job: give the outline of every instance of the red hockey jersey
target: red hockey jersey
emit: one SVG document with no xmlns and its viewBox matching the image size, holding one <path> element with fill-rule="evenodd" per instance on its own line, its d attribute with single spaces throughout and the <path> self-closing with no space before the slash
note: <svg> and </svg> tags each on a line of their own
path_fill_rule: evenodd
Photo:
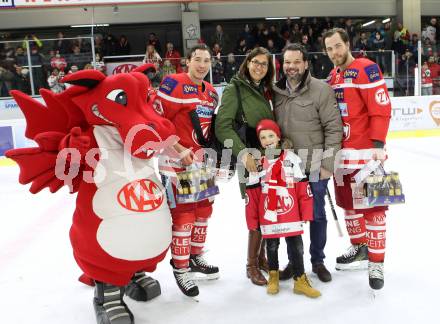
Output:
<svg viewBox="0 0 440 324">
<path fill-rule="evenodd" d="M 386 85 L 379 67 L 373 62 L 364 58 L 357 58 L 344 70 L 337 68 L 332 70 L 327 80 L 334 90 L 343 121 L 344 135 L 342 146 L 343 149 L 349 148 L 354 149 L 366 149 L 373 148 L 373 140 L 377 140 L 385 143 L 391 115 L 391 105 Z"/>
<path fill-rule="evenodd" d="M 198 85 L 192 82 L 187 73 L 171 74 L 164 78 L 158 90 L 157 95 L 160 99 L 161 107 L 156 108 L 163 111 L 163 115 L 168 119 L 173 122 L 176 127 L 177 135 L 180 138 L 179 143 L 185 147 L 190 148 L 195 152 L 202 147 L 197 139 L 191 119 L 190 112 L 195 111 L 199 118 L 200 123 L 205 139 L 208 139 L 211 129 L 212 117 L 217 106 L 218 102 L 218 96 L 216 91 L 210 83 L 203 81 L 203 85 Z"/>
<path fill-rule="evenodd" d="M 292 187 L 287 188 L 285 176 L 289 171 L 285 168 L 292 168 L 291 162 L 297 160 L 289 158 L 284 150 L 279 158 L 273 161 L 268 161 L 263 158 L 263 168 L 268 166 L 267 173 L 262 180 L 262 196 L 260 200 L 259 213 L 260 217 L 260 226 L 263 238 L 275 238 L 299 235 L 303 234 L 303 222 L 313 220 L 313 197 L 309 183 L 306 181 L 293 183 Z M 272 220 L 268 220 L 265 216 L 273 210 L 277 216 Z"/>
</svg>

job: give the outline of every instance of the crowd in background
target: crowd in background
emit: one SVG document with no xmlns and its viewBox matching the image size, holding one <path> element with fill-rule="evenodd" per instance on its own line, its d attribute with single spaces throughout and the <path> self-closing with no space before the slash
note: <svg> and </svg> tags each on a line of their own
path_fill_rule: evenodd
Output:
<svg viewBox="0 0 440 324">
<path fill-rule="evenodd" d="M 395 56 L 395 93 L 406 95 L 410 94 L 414 85 L 414 68 L 417 63 L 419 38 L 422 42 L 422 88 L 424 94 L 440 94 L 440 62 L 439 58 L 440 46 L 440 27 L 438 19 L 434 17 L 424 24 L 422 35 L 412 33 L 399 22 L 378 22 L 367 29 L 350 18 L 333 19 L 327 18 L 317 18 L 287 19 L 280 23 L 267 23 L 268 21 L 244 25 L 242 30 L 233 34 L 225 33 L 221 24 L 216 25 L 214 33 L 206 34 L 202 29 L 202 37 L 199 41 L 208 44 L 212 50 L 212 73 L 208 76 L 215 85 L 229 82 L 248 52 L 258 46 L 265 47 L 275 56 L 276 78 L 280 78 L 280 54 L 285 47 L 292 43 L 302 43 L 310 53 L 310 68 L 312 75 L 320 79 L 325 79 L 333 66 L 327 56 L 323 53 L 322 36 L 329 28 L 342 27 L 349 33 L 351 46 L 355 55 L 367 57 L 379 64 L 385 76 L 392 76 L 392 50 Z M 0 97 L 7 97 L 10 89 L 18 89 L 27 93 L 31 93 L 27 44 L 29 43 L 35 93 L 42 87 L 49 88 L 55 92 L 60 92 L 67 87 L 59 81 L 65 74 L 84 69 L 98 69 L 106 73 L 103 57 L 137 54 L 132 52 L 128 37 L 124 35 L 117 37 L 111 34 L 96 34 L 94 38 L 94 52 L 96 56 L 94 61 L 90 38 L 67 39 L 61 31 L 56 34 L 55 40 L 43 42 L 34 34 L 28 35 L 22 43 L 12 42 L 0 43 Z M 186 71 L 185 60 L 181 56 L 181 51 L 175 48 L 173 42 L 160 40 L 153 31 L 146 37 L 145 52 L 136 60 L 155 64 L 157 72 L 152 78 L 153 85 L 158 85 L 164 75 Z"/>
</svg>

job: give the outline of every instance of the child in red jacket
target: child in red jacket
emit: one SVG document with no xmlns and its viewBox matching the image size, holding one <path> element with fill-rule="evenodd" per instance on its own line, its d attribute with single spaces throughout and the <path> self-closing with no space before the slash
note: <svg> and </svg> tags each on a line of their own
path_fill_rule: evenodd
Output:
<svg viewBox="0 0 440 324">
<path fill-rule="evenodd" d="M 279 292 L 279 274 L 278 249 L 281 237 L 285 237 L 286 242 L 292 252 L 288 259 L 294 266 L 294 287 L 293 292 L 297 294 L 303 294 L 309 297 L 315 298 L 321 295 L 319 291 L 313 288 L 304 271 L 302 234 L 304 222 L 313 220 L 313 197 L 309 184 L 300 168 L 301 159 L 290 150 L 281 150 L 280 155 L 271 160 L 264 156 L 262 162 L 263 168 L 266 172 L 262 180 L 262 191 L 259 208 L 261 234 L 266 240 L 267 255 L 269 266 L 269 278 L 267 289 L 267 294 L 275 294 Z M 262 149 L 275 149 L 280 148 L 281 131 L 277 124 L 273 120 L 265 119 L 258 123 L 256 130 Z"/>
</svg>

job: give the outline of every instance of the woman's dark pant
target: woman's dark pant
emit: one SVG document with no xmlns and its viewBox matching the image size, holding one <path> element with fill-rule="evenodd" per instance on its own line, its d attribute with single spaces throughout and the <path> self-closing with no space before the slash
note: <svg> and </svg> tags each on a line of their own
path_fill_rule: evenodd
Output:
<svg viewBox="0 0 440 324">
<path fill-rule="evenodd" d="M 301 235 L 285 237 L 288 253 L 289 262 L 293 265 L 294 278 L 300 277 L 304 272 L 304 265 L 303 256 L 304 252 L 303 243 Z M 266 239 L 266 245 L 267 257 L 269 265 L 269 270 L 279 270 L 278 249 L 280 242 L 280 238 L 273 238 L 269 239 Z"/>
</svg>

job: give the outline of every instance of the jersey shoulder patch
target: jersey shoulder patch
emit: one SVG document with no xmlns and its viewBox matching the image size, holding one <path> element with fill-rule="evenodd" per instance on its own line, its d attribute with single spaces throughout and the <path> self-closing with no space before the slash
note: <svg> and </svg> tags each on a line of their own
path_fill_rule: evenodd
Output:
<svg viewBox="0 0 440 324">
<path fill-rule="evenodd" d="M 159 91 L 169 95 L 171 94 L 178 84 L 178 80 L 176 80 L 170 77 L 166 77 L 162 82 L 160 85 L 159 90 Z"/>
<path fill-rule="evenodd" d="M 370 82 L 375 82 L 380 80 L 381 79 L 381 75 L 380 70 L 377 64 L 372 64 L 365 67 L 364 66 L 364 70 L 366 74 L 369 81 Z"/>
</svg>

